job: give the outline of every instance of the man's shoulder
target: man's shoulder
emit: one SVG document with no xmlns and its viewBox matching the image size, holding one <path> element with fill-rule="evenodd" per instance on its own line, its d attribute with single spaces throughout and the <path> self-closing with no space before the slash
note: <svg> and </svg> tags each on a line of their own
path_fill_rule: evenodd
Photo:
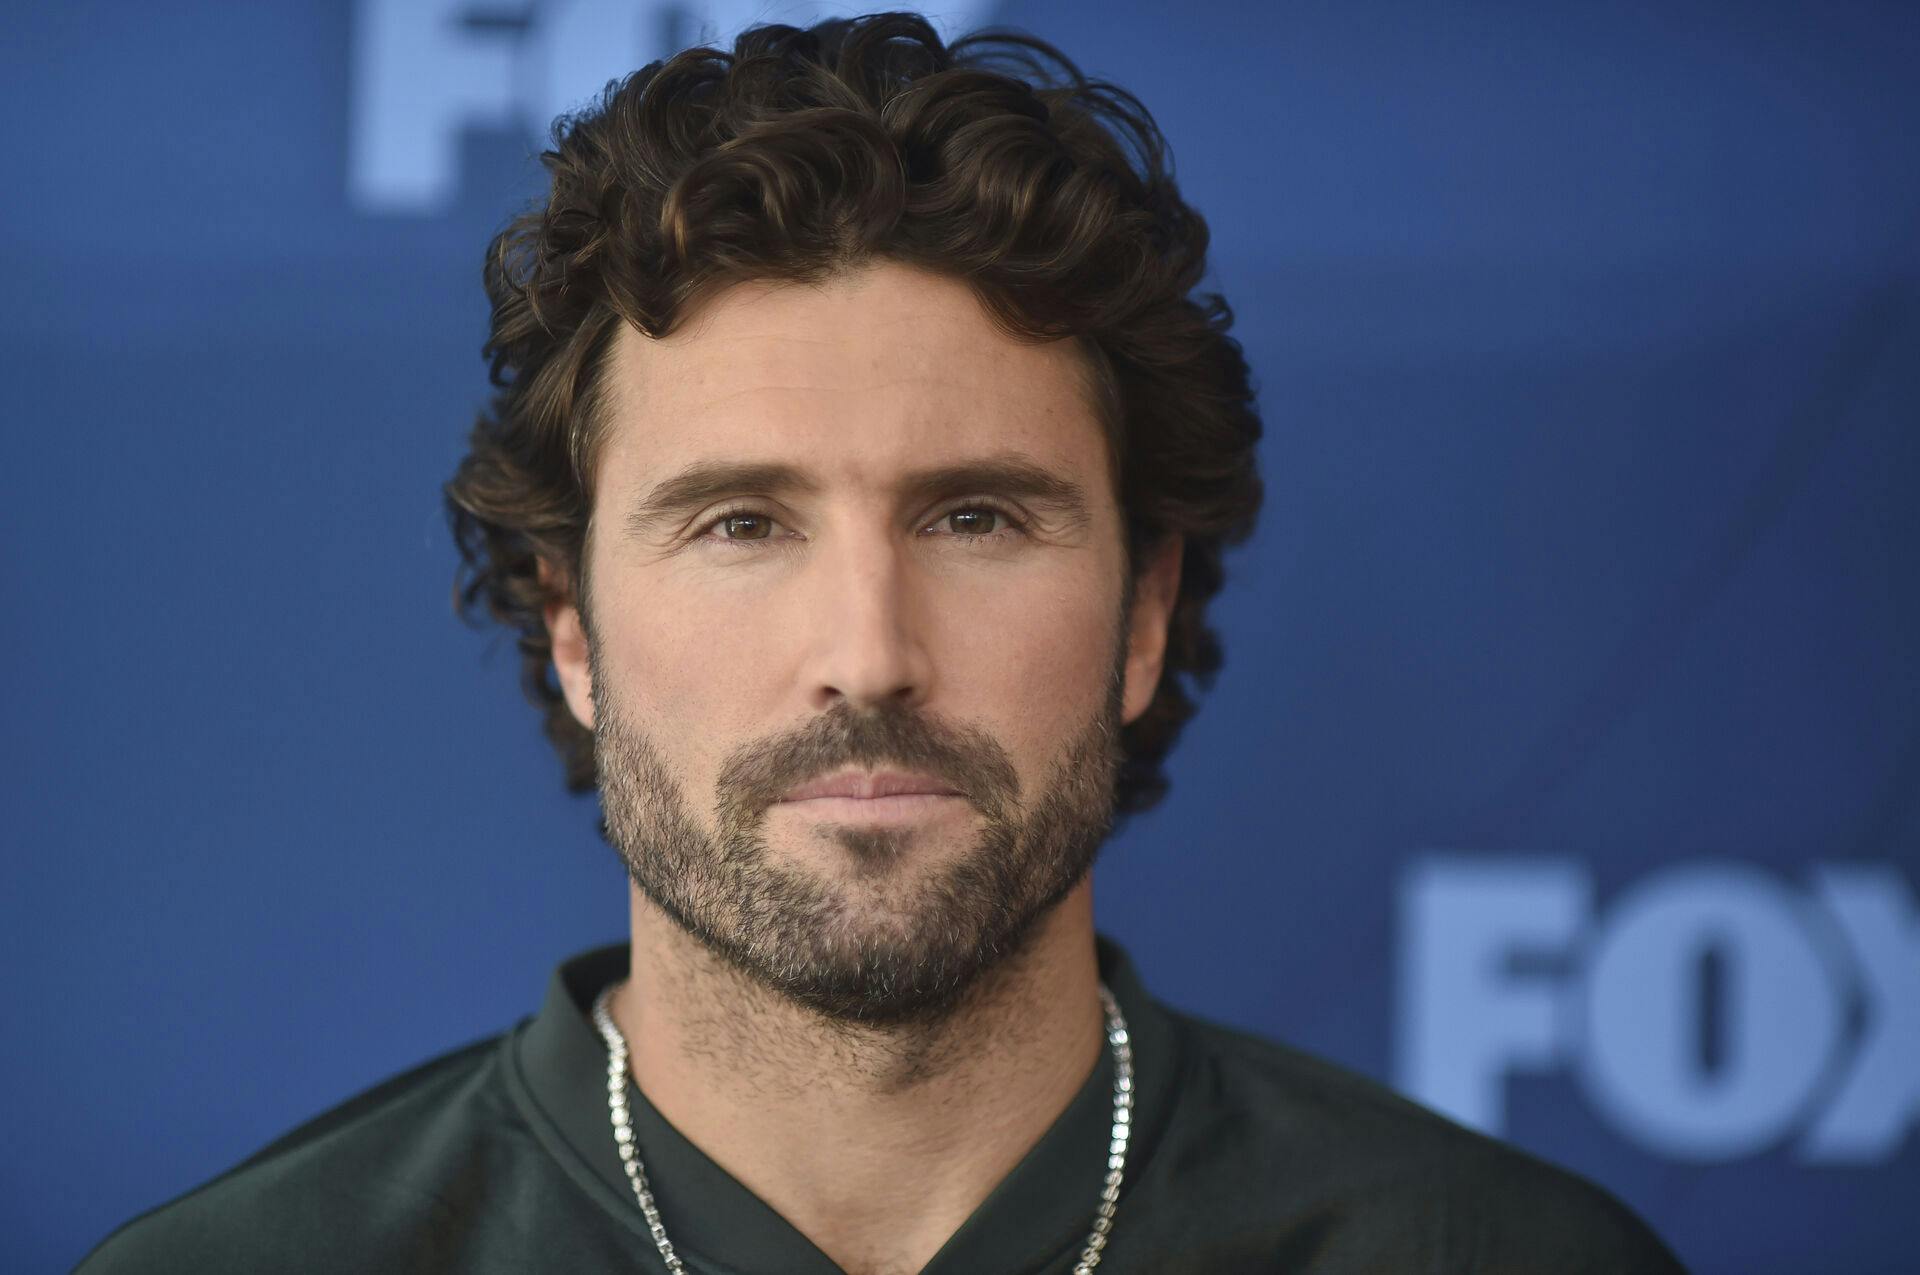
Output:
<svg viewBox="0 0 1920 1275">
<path fill-rule="evenodd" d="M 1304 1192 L 1317 1207 L 1335 1208 L 1359 1236 L 1399 1236 L 1430 1255 L 1443 1250 L 1458 1257 L 1459 1269 L 1639 1272 L 1662 1275 L 1682 1270 L 1668 1250 L 1635 1213 L 1595 1183 L 1498 1140 L 1468 1129 L 1355 1071 L 1283 1044 L 1178 1011 L 1169 1011 L 1182 1026 L 1191 1048 L 1185 1139 L 1235 1147 L 1235 1161 L 1259 1171 L 1259 1180 L 1314 1184 Z"/>
<path fill-rule="evenodd" d="M 363 1237 L 387 1221 L 397 1227 L 414 1224 L 423 1202 L 430 1204 L 441 1181 L 471 1156 L 475 1140 L 509 1114 L 511 1106 L 499 1077 L 501 1035 L 454 1049 L 380 1083 L 309 1120 L 212 1180 L 127 1222 L 102 1241 L 77 1269 L 87 1275 L 126 1271 L 192 1270 L 201 1271 L 337 1269 L 341 1237 L 349 1230 Z"/>
<path fill-rule="evenodd" d="M 1319 1056 L 1257 1034 L 1170 1008 L 1190 1045 L 1196 1081 L 1222 1111 L 1270 1130 L 1304 1137 L 1338 1131 L 1340 1142 L 1351 1147 L 1393 1148 L 1400 1157 L 1515 1157 L 1537 1165 L 1512 1147 L 1468 1129 L 1363 1074 Z M 1380 1157 L 1366 1154 L 1361 1162 L 1373 1166 Z"/>
</svg>

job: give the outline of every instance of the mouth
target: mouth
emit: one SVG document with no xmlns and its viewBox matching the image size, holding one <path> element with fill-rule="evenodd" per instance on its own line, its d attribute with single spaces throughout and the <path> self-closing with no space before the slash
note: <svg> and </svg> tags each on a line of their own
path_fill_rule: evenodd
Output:
<svg viewBox="0 0 1920 1275">
<path fill-rule="evenodd" d="M 793 788 L 773 807 L 822 823 L 910 824 L 965 808 L 965 795 L 952 785 L 923 774 L 896 771 L 874 772 L 847 771 L 824 777 Z"/>
<path fill-rule="evenodd" d="M 885 801 L 901 798 L 954 798 L 964 796 L 958 789 L 931 776 L 913 772 L 889 771 L 872 772 L 843 771 L 796 786 L 783 795 L 780 804 L 800 803 L 814 801 Z"/>
</svg>

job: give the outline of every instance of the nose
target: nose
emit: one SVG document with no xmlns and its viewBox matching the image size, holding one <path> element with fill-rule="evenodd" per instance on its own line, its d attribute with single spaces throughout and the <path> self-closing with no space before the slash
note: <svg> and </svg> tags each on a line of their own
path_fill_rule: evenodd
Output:
<svg viewBox="0 0 1920 1275">
<path fill-rule="evenodd" d="M 805 604 L 812 643 L 806 676 L 811 707 L 824 711 L 842 700 L 857 710 L 921 704 L 929 691 L 932 667 L 923 632 L 927 600 L 917 584 L 908 549 L 879 531 L 835 536 L 815 553 Z"/>
</svg>

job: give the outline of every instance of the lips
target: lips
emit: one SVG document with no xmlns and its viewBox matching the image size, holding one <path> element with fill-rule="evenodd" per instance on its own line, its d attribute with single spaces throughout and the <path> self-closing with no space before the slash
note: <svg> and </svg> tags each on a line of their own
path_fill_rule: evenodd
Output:
<svg viewBox="0 0 1920 1275">
<path fill-rule="evenodd" d="M 817 779 L 789 790 L 780 800 L 792 802 L 826 798 L 870 799 L 912 795 L 961 796 L 959 790 L 931 776 L 909 772 L 884 771 L 880 772 L 842 772 Z"/>
</svg>

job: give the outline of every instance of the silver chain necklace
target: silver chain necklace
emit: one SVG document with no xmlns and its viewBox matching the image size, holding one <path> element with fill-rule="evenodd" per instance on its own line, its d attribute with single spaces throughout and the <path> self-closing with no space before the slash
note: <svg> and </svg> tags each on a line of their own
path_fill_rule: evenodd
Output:
<svg viewBox="0 0 1920 1275">
<path fill-rule="evenodd" d="M 1134 1083 L 1130 1037 L 1124 1017 L 1112 993 L 1103 983 L 1099 988 L 1106 1019 L 1106 1037 L 1115 1061 L 1112 1128 L 1105 1180 L 1091 1230 L 1073 1275 L 1087 1275 L 1099 1264 L 1112 1224 L 1124 1176 L 1125 1156 L 1131 1128 Z M 626 1093 L 628 1080 L 628 1046 L 625 1038 L 613 1021 L 608 1006 L 617 984 L 603 990 L 593 1004 L 591 1015 L 608 1048 L 608 1102 L 614 1138 L 626 1173 L 660 1255 L 672 1275 L 686 1275 L 686 1268 L 667 1236 L 636 1148 Z"/>
</svg>

